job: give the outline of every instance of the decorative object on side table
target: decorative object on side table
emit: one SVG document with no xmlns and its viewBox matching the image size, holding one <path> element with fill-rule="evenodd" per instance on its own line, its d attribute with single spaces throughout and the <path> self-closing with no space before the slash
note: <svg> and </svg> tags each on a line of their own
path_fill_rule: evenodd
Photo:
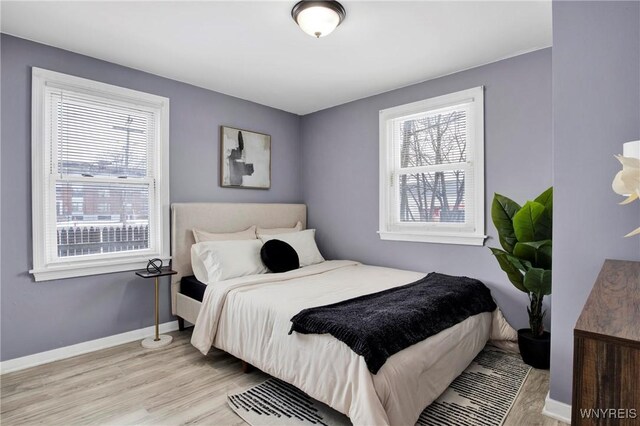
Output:
<svg viewBox="0 0 640 426">
<path fill-rule="evenodd" d="M 271 184 L 271 137 L 268 135 L 225 126 L 221 126 L 220 139 L 221 152 L 220 156 L 221 160 L 221 187 L 228 187 L 262 189 L 269 189 Z"/>
<path fill-rule="evenodd" d="M 169 345 L 172 341 L 172 336 L 159 334 L 159 277 L 177 274 L 177 272 L 170 269 L 170 267 L 163 267 L 161 259 L 151 259 L 147 265 L 146 270 L 137 271 L 134 273 L 138 276 L 146 279 L 151 278 L 155 278 L 155 333 L 154 337 L 145 338 L 141 343 L 144 348 L 151 349 L 157 349 Z"/>
<path fill-rule="evenodd" d="M 612 183 L 612 187 L 615 193 L 628 197 L 623 201 L 618 204 L 624 205 L 629 204 L 640 197 L 640 140 L 628 142 L 623 144 L 623 155 L 615 156 L 622 165 L 623 169 L 617 173 Z M 640 226 L 624 236 L 629 237 L 636 235 L 640 235 Z"/>
<path fill-rule="evenodd" d="M 499 240 L 503 250 L 496 248 L 490 249 L 510 281 L 517 289 L 528 294 L 530 305 L 527 309 L 529 317 L 530 329 L 518 329 L 518 344 L 524 362 L 535 368 L 548 369 L 550 361 L 550 333 L 544 330 L 543 320 L 546 313 L 542 305 L 543 297 L 551 294 L 552 262 L 552 217 L 553 189 L 549 188 L 532 201 L 527 201 L 522 207 L 514 201 L 499 194 L 494 195 L 491 211 L 492 220 L 499 234 Z"/>
</svg>

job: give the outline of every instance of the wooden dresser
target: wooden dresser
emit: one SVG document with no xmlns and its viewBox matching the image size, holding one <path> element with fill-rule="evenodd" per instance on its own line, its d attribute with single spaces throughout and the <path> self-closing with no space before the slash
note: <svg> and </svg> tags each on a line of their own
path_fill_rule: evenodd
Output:
<svg viewBox="0 0 640 426">
<path fill-rule="evenodd" d="M 574 329 L 574 354 L 573 377 L 572 425 L 640 425 L 640 262 L 610 260 L 606 260 L 597 279 Z M 585 417 L 585 410 L 596 410 L 589 412 L 590 418 Z M 605 412 L 597 410 L 609 410 Z"/>
</svg>

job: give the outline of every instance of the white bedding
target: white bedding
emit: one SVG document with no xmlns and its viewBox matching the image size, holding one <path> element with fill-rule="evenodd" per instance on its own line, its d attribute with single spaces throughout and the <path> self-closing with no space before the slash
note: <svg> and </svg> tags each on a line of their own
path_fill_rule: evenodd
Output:
<svg viewBox="0 0 640 426">
<path fill-rule="evenodd" d="M 328 261 L 285 273 L 247 276 L 208 285 L 190 342 L 203 353 L 207 353 L 212 345 L 248 362 L 265 372 L 294 385 L 316 399 L 349 416 L 354 425 L 413 425 L 423 409 L 439 396 L 486 344 L 492 333 L 501 333 L 491 338 L 509 340 L 516 334 L 506 323 L 499 312 L 478 314 L 390 357 L 376 375 L 370 373 L 363 358 L 357 355 L 346 345 L 328 334 L 318 335 L 289 334 L 291 317 L 303 309 L 332 303 L 406 284 L 424 277 L 423 273 L 363 265 L 353 261 Z"/>
</svg>

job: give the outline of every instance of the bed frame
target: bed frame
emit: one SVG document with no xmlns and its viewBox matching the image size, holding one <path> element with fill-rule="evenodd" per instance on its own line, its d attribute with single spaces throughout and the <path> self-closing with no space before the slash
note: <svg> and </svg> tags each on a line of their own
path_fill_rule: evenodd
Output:
<svg viewBox="0 0 640 426">
<path fill-rule="evenodd" d="M 191 247 L 195 242 L 192 231 L 194 228 L 217 233 L 238 232 L 246 229 L 253 225 L 266 228 L 294 227 L 299 220 L 306 230 L 307 207 L 303 204 L 272 204 L 250 203 L 173 203 L 171 207 L 171 237 L 172 269 L 178 272 L 172 276 L 171 287 L 171 298 L 172 314 L 178 317 L 180 331 L 185 329 L 185 321 L 195 324 L 201 305 L 199 301 L 186 296 L 180 293 L 180 282 L 182 277 L 192 275 L 191 259 L 190 255 Z"/>
</svg>

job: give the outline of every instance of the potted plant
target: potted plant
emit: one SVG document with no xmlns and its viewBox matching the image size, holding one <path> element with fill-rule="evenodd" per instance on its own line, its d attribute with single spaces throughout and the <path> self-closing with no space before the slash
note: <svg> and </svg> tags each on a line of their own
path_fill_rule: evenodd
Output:
<svg viewBox="0 0 640 426">
<path fill-rule="evenodd" d="M 518 290 L 527 293 L 530 303 L 528 310 L 530 328 L 518 330 L 518 345 L 524 362 L 536 368 L 548 369 L 550 360 L 550 333 L 544 330 L 543 320 L 546 312 L 543 308 L 543 297 L 551 294 L 552 260 L 552 209 L 553 189 L 549 188 L 532 201 L 528 201 L 522 206 L 502 195 L 495 193 L 491 209 L 492 220 L 497 230 L 502 248 L 490 248 L 493 254 L 510 281 Z"/>
</svg>

